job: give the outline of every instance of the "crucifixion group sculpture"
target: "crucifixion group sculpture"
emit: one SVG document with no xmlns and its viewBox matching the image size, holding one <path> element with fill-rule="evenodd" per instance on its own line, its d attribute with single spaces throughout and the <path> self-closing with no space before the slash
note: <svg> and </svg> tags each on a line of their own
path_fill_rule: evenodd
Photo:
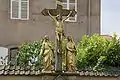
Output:
<svg viewBox="0 0 120 80">
<path fill-rule="evenodd" d="M 65 20 L 66 20 L 70 17 L 71 17 L 75 16 L 76 12 L 77 11 L 73 10 L 63 9 L 63 6 L 60 4 L 62 4 L 62 0 L 57 0 L 57 8 L 55 9 L 44 9 L 42 12 L 43 15 L 46 16 L 50 16 L 54 21 L 56 25 L 56 32 L 55 30 L 56 37 L 56 41 L 55 56 L 55 71 L 57 72 L 61 72 L 62 70 L 62 52 L 63 54 L 62 47 L 62 43 L 63 39 L 67 38 L 65 39 L 67 39 L 66 49 L 66 53 L 67 51 L 65 58 L 66 56 L 66 65 L 67 63 L 66 69 L 71 72 L 75 71 L 76 70 L 75 63 L 76 48 L 74 43 L 72 39 L 73 38 L 69 36 L 66 38 L 66 35 L 65 35 L 63 27 L 64 25 Z M 44 52 L 41 52 L 41 54 L 47 54 L 45 55 L 49 54 L 49 56 L 54 57 L 50 55 L 53 55 L 51 54 L 55 54 L 54 53 L 51 47 L 50 46 L 49 42 L 46 42 L 45 44 L 44 42 L 42 47 L 44 47 Z M 53 66 L 49 66 L 52 65 L 50 60 L 53 58 L 48 58 L 49 57 L 47 56 L 45 57 L 44 55 L 45 66 L 44 64 L 44 69 L 42 70 L 47 71 L 48 71 L 52 69 Z M 65 16 L 67 17 L 63 19 L 63 16 Z M 48 59 L 48 63 L 47 64 L 47 59 Z M 46 36 L 45 39 L 46 41 Z M 48 37 L 47 39 L 49 39 Z"/>
</svg>

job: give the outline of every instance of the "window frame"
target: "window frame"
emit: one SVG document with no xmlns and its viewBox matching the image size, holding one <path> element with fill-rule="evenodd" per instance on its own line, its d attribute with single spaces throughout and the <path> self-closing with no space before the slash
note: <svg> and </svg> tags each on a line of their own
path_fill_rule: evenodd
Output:
<svg viewBox="0 0 120 80">
<path fill-rule="evenodd" d="M 12 4 L 13 6 L 12 2 L 16 0 L 10 0 L 10 19 L 14 19 L 25 20 L 29 20 L 29 0 L 26 1 L 18 0 L 18 7 L 19 5 L 18 10 L 18 18 L 13 17 L 12 11 L 13 13 L 12 8 Z M 27 18 L 22 18 L 21 9 L 21 3 L 23 2 L 27 2 Z"/>
<path fill-rule="evenodd" d="M 13 48 L 9 48 L 9 52 L 8 56 L 9 54 L 8 61 L 8 62 L 12 60 L 12 59 L 16 59 L 12 57 L 12 50 L 17 50 L 16 54 L 17 56 L 18 54 L 17 53 L 19 50 L 19 48 L 17 47 L 11 47 Z"/>
<path fill-rule="evenodd" d="M 75 5 L 75 11 L 77 11 L 77 0 L 75 0 L 75 3 L 70 3 L 70 0 L 67 0 L 67 2 L 63 2 L 63 5 L 67 5 L 67 8 L 63 8 L 66 9 L 70 9 L 70 5 L 73 4 L 71 5 Z M 75 16 L 75 20 L 70 20 L 70 18 L 69 18 L 65 21 L 72 22 L 77 22 L 77 13 Z"/>
</svg>

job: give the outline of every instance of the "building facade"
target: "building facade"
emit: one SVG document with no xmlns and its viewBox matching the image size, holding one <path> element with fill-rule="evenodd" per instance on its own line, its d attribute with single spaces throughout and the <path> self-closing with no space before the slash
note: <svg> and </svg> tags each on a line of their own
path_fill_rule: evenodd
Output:
<svg viewBox="0 0 120 80">
<path fill-rule="evenodd" d="M 56 8 L 56 0 L 0 0 L 0 46 L 3 46 L 9 48 L 9 47 L 18 45 L 24 42 L 38 40 L 46 34 L 50 36 L 50 40 L 53 41 L 54 41 L 55 37 L 55 27 L 56 27 L 54 23 L 51 19 L 50 17 L 46 16 L 46 17 L 41 14 L 41 11 L 45 8 Z M 67 19 L 64 25 L 65 32 L 67 35 L 71 35 L 74 37 L 75 41 L 75 42 L 79 41 L 84 34 L 91 35 L 95 33 L 100 33 L 100 7 L 101 0 L 63 0 L 64 8 L 70 9 L 74 9 L 77 11 L 77 15 L 74 17 Z"/>
</svg>

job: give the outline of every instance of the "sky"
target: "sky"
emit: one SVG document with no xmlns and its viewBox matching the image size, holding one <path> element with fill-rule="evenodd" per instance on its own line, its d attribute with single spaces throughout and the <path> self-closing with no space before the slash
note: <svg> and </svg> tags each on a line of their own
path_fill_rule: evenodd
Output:
<svg viewBox="0 0 120 80">
<path fill-rule="evenodd" d="M 107 34 L 112 35 L 115 31 L 117 35 L 120 36 L 120 0 L 102 0 L 101 7 L 102 7 L 101 10 L 101 16 L 102 14 L 101 19 L 101 34 Z"/>
</svg>

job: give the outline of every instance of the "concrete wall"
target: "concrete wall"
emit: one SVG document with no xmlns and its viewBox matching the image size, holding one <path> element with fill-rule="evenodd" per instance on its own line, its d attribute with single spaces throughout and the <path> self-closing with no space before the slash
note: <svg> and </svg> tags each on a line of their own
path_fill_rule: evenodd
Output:
<svg viewBox="0 0 120 80">
<path fill-rule="evenodd" d="M 24 42 L 29 41 L 37 40 L 44 36 L 45 34 L 49 35 L 51 40 L 54 40 L 55 32 L 54 33 L 55 27 L 55 26 L 53 22 L 50 18 L 51 17 L 46 17 L 39 13 L 45 8 L 55 8 L 56 6 L 56 0 L 30 0 L 30 19 L 26 21 L 18 20 L 14 20 L 10 19 L 10 0 L 0 0 L 0 46 L 4 46 L 8 47 L 12 45 L 18 45 Z M 78 14 L 77 18 L 77 22 L 66 22 L 65 25 L 65 30 L 68 35 L 73 35 L 76 42 L 80 40 L 82 35 L 86 34 L 90 34 L 91 35 L 95 33 L 100 33 L 100 1 L 102 0 L 90 0 L 91 2 L 90 6 L 90 10 L 88 10 L 88 0 L 78 0 L 77 7 Z M 88 13 L 90 12 L 90 17 L 88 17 Z M 88 23 L 88 18 L 90 21 L 90 23 Z"/>
<path fill-rule="evenodd" d="M 55 80 L 55 76 L 0 76 L 0 80 Z M 119 77 L 91 77 L 87 76 L 89 77 L 77 76 L 64 76 L 64 79 L 67 80 L 120 80 Z"/>
</svg>

